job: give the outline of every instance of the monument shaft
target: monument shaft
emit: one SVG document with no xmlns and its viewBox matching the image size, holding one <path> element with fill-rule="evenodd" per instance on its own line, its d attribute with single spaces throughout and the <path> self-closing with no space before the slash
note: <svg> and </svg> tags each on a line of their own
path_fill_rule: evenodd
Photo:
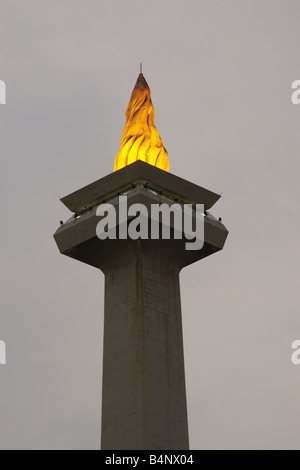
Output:
<svg viewBox="0 0 300 470">
<path fill-rule="evenodd" d="M 105 269 L 105 307 L 102 408 L 102 449 L 189 449 L 183 347 L 179 276 L 179 268 L 173 256 L 160 245 L 160 249 L 150 241 L 137 240 L 126 247 L 118 259 L 118 264 Z"/>
</svg>

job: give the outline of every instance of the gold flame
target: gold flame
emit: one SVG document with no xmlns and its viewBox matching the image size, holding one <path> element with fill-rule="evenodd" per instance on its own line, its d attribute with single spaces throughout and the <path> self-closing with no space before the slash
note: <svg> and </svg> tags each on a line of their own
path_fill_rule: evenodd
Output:
<svg viewBox="0 0 300 470">
<path fill-rule="evenodd" d="M 115 158 L 114 172 L 138 160 L 142 160 L 163 170 L 169 171 L 168 154 L 159 135 L 154 123 L 154 119 L 155 113 L 151 98 L 151 94 L 150 89 L 142 73 L 140 73 L 132 93 L 131 98 L 126 113 L 126 124 L 122 136 L 120 150 Z"/>
</svg>

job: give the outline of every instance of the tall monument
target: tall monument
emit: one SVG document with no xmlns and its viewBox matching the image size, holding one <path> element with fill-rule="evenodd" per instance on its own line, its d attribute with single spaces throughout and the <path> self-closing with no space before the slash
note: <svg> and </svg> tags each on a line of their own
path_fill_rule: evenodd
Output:
<svg viewBox="0 0 300 470">
<path fill-rule="evenodd" d="M 141 72 L 134 88 L 126 114 L 126 123 L 119 152 L 116 158 L 114 172 L 87 186 L 63 198 L 62 202 L 74 215 L 59 227 L 54 236 L 61 253 L 100 269 L 105 275 L 104 353 L 103 359 L 102 412 L 102 428 L 101 449 L 106 450 L 184 450 L 189 448 L 180 291 L 179 275 L 182 268 L 222 249 L 228 233 L 221 221 L 215 219 L 208 211 L 219 199 L 219 195 L 169 173 L 168 155 L 154 124 L 154 110 L 148 85 Z M 200 250 L 186 250 L 186 239 L 176 237 L 175 216 L 170 218 L 170 237 L 166 240 L 162 235 L 164 220 L 159 219 L 160 233 L 158 238 L 145 237 L 135 239 L 123 236 L 134 217 L 127 211 L 125 218 L 120 196 L 126 196 L 127 206 L 142 204 L 147 210 L 149 227 L 153 221 L 151 211 L 152 205 L 162 204 L 194 207 L 198 204 L 203 204 L 205 209 L 204 224 L 204 244 Z M 116 210 L 115 238 L 98 238 L 99 208 L 108 204 Z M 192 216 L 194 225 L 198 214 L 193 210 Z"/>
</svg>

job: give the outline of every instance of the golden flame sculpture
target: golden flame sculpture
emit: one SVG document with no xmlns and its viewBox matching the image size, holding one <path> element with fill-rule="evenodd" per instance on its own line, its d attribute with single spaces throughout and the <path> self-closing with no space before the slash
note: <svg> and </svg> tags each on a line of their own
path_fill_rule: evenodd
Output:
<svg viewBox="0 0 300 470">
<path fill-rule="evenodd" d="M 142 73 L 140 73 L 132 93 L 131 98 L 126 113 L 126 122 L 121 141 L 120 150 L 115 158 L 114 172 L 138 160 L 142 160 L 163 170 L 169 171 L 168 153 L 164 147 L 163 143 L 157 130 L 154 123 L 154 119 L 155 113 L 151 98 L 151 94 L 150 89 Z"/>
</svg>

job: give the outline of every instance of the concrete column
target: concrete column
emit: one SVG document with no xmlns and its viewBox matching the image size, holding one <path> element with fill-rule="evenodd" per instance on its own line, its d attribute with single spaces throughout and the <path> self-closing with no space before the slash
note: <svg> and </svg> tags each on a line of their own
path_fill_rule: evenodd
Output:
<svg viewBox="0 0 300 470">
<path fill-rule="evenodd" d="M 102 449 L 162 449 L 189 449 L 186 398 L 179 276 L 179 268 L 175 258 L 164 243 L 138 240 L 125 246 L 114 256 L 116 263 L 109 257 L 110 265 L 101 267 L 105 274 L 105 311 L 102 408 Z"/>
<path fill-rule="evenodd" d="M 145 163 L 138 161 L 83 188 L 63 198 L 62 201 L 74 214 L 66 223 L 62 223 L 54 235 L 58 247 L 61 253 L 102 270 L 105 275 L 105 308 L 102 418 L 102 449 L 109 450 L 184 450 L 189 448 L 188 438 L 187 415 L 179 279 L 179 273 L 182 268 L 222 250 L 228 234 L 226 227 L 207 212 L 221 196 Z M 204 236 L 204 247 L 200 250 L 186 251 L 184 240 L 125 240 L 121 239 L 100 241 L 96 235 L 96 228 L 99 221 L 96 212 L 98 205 L 110 202 L 119 213 L 119 194 L 127 194 L 128 204 L 141 203 L 150 211 L 151 205 L 178 202 L 192 204 L 205 204 Z"/>
</svg>

